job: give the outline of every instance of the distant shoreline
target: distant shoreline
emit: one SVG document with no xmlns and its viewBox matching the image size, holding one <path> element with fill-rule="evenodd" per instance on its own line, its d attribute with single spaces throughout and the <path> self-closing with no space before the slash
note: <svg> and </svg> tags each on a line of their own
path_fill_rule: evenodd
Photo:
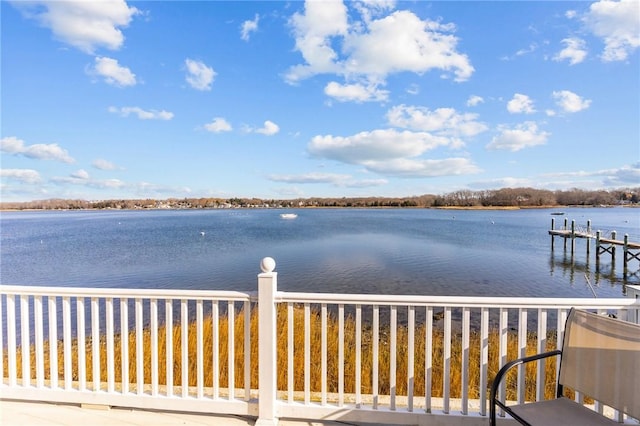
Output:
<svg viewBox="0 0 640 426">
<path fill-rule="evenodd" d="M 167 208 L 124 208 L 120 209 L 114 208 L 27 208 L 0 208 L 0 213 L 5 212 L 34 212 L 57 211 L 61 212 L 80 211 L 165 211 L 188 210 L 267 210 L 289 210 L 293 209 L 300 210 L 331 209 L 358 209 L 385 210 L 392 209 L 396 210 L 407 209 L 415 210 L 418 209 L 449 210 L 486 211 L 499 210 L 503 211 L 518 210 L 544 210 L 568 208 L 582 208 L 586 209 L 597 208 L 640 208 L 638 204 L 628 205 L 566 205 L 544 206 L 434 206 L 423 207 L 407 206 L 353 206 L 349 207 L 341 206 L 311 206 L 289 207 L 242 207 L 238 206 L 225 208 L 187 208 L 183 207 Z"/>
</svg>

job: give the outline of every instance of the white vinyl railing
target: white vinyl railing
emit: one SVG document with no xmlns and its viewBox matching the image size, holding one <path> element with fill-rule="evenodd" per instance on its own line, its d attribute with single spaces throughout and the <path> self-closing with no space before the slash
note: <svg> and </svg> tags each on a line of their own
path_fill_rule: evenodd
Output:
<svg viewBox="0 0 640 426">
<path fill-rule="evenodd" d="M 0 369 L 2 398 L 111 405 L 116 406 L 257 416 L 259 424 L 277 424 L 278 417 L 402 424 L 425 424 L 425 417 L 438 416 L 439 424 L 460 423 L 461 416 L 481 424 L 486 420 L 490 383 L 498 369 L 512 359 L 526 355 L 527 351 L 544 352 L 550 344 L 561 345 L 567 311 L 574 306 L 636 322 L 640 319 L 640 298 L 597 299 L 453 297 L 279 292 L 274 259 L 264 258 L 258 278 L 258 292 L 103 289 L 14 286 L 0 285 Z M 544 360 L 537 363 L 533 387 L 527 385 L 523 366 L 511 387 L 517 401 L 544 399 L 548 382 Z M 607 409 L 596 401 L 593 408 L 601 412 Z M 617 420 L 625 420 L 621 413 L 612 414 Z"/>
<path fill-rule="evenodd" d="M 222 412 L 251 414 L 250 399 L 250 327 L 244 327 L 244 335 L 236 337 L 236 305 L 242 306 L 243 324 L 248 324 L 251 313 L 251 294 L 225 291 L 143 290 L 14 286 L 2 285 L 0 352 L 2 359 L 2 397 L 166 409 L 186 409 L 206 412 L 211 410 L 210 401 L 216 401 Z M 244 356 L 244 371 L 236 372 L 236 341 L 242 344 Z M 228 352 L 220 357 L 220 320 L 226 322 L 226 345 Z M 243 377 L 238 399 L 234 379 L 239 375 Z M 209 344 L 209 359 L 205 359 L 205 341 Z M 225 373 L 224 388 L 221 387 L 221 373 Z"/>
</svg>

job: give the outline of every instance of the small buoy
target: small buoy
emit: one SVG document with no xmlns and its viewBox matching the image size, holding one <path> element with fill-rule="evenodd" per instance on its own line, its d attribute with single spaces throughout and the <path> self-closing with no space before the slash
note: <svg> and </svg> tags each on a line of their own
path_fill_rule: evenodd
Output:
<svg viewBox="0 0 640 426">
<path fill-rule="evenodd" d="M 205 236 L 205 232 L 203 231 L 201 231 L 200 234 L 201 236 Z"/>
</svg>

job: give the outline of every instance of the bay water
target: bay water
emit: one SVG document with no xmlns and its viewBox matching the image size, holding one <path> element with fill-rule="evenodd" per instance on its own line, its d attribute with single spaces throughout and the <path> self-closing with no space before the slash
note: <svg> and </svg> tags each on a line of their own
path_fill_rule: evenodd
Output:
<svg viewBox="0 0 640 426">
<path fill-rule="evenodd" d="M 562 238 L 556 238 L 554 251 L 548 233 L 553 217 L 558 229 L 566 219 L 584 227 L 590 219 L 594 230 L 617 230 L 619 240 L 628 233 L 630 241 L 640 242 L 640 208 L 563 208 L 563 216 L 553 216 L 550 209 L 493 210 L 387 209 L 260 209 L 0 212 L 0 284 L 87 287 L 256 290 L 260 260 L 268 255 L 276 260 L 279 290 L 314 292 L 480 296 L 571 297 L 622 297 L 627 284 L 640 284 L 640 264 L 632 259 L 626 272 L 622 265 L 622 248 L 618 248 L 615 263 L 609 254 L 603 254 L 596 271 L 595 242 L 591 241 L 591 255 L 586 255 L 586 239 L 576 240 L 575 255 L 564 249 Z M 296 219 L 281 219 L 280 213 L 298 213 Z"/>
</svg>

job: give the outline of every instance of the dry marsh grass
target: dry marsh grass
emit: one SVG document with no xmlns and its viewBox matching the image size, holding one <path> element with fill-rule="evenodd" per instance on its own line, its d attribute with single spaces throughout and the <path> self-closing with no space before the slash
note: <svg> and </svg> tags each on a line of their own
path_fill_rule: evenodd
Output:
<svg viewBox="0 0 640 426">
<path fill-rule="evenodd" d="M 219 319 L 217 334 L 219 361 L 215 366 L 212 352 L 214 331 L 211 316 L 203 321 L 204 387 L 213 387 L 213 370 L 218 369 L 220 388 L 228 387 L 229 324 L 225 315 Z M 489 330 L 487 389 L 480 389 L 480 367 L 481 335 L 476 332 L 470 332 L 468 358 L 468 395 L 470 399 L 479 398 L 481 392 L 488 394 L 491 381 L 499 369 L 498 330 Z M 321 391 L 322 375 L 320 358 L 321 350 L 321 313 L 312 309 L 310 317 L 310 391 L 317 392 Z M 344 320 L 344 392 L 355 393 L 356 361 L 356 322 L 350 315 Z M 337 392 L 339 380 L 338 349 L 339 321 L 335 315 L 329 314 L 327 321 L 327 392 Z M 293 361 L 294 391 L 304 390 L 304 309 L 296 306 L 294 310 L 294 353 Z M 287 317 L 286 306 L 280 306 L 277 315 L 277 348 L 278 370 L 277 385 L 279 390 L 286 390 L 288 373 L 287 348 Z M 368 394 L 373 393 L 373 332 L 366 324 L 362 327 L 361 348 L 361 393 Z M 434 327 L 432 350 L 431 393 L 432 397 L 443 397 L 444 333 Z M 408 353 L 408 331 L 406 326 L 399 325 L 397 333 L 396 370 L 396 395 L 407 395 Z M 419 323 L 415 329 L 414 370 L 414 396 L 425 396 L 425 326 Z M 462 337 L 454 332 L 452 336 L 449 386 L 451 399 L 462 397 Z M 245 322 L 243 312 L 239 312 L 234 318 L 234 381 L 237 388 L 244 385 L 244 332 Z M 390 366 L 391 358 L 388 328 L 380 328 L 378 367 L 379 394 L 384 395 L 390 392 Z M 79 354 L 83 354 L 85 359 L 86 383 L 93 383 L 93 345 L 88 337 L 84 348 L 78 348 L 77 339 L 72 342 L 72 380 L 79 380 Z M 255 308 L 250 315 L 251 387 L 255 389 L 258 384 L 258 316 Z M 176 323 L 171 331 L 173 345 L 168 349 L 173 355 L 173 385 L 180 385 L 182 375 L 181 354 L 182 328 Z M 189 386 L 195 386 L 197 379 L 196 355 L 198 346 L 195 323 L 189 323 L 188 328 Z M 167 351 L 166 327 L 158 327 L 158 376 L 160 385 L 166 385 Z M 136 383 L 136 334 L 131 332 L 123 336 L 127 339 L 129 356 L 128 371 L 129 383 Z M 544 392 L 546 398 L 553 398 L 555 391 L 556 359 L 552 358 L 546 360 Z M 151 383 L 151 331 L 145 328 L 143 336 L 144 383 Z M 114 374 L 116 383 L 122 380 L 122 334 L 114 337 Z M 526 366 L 525 399 L 535 400 L 536 362 Z M 107 382 L 107 344 L 103 335 L 99 342 L 100 382 Z M 507 340 L 507 360 L 516 359 L 519 355 L 517 335 L 510 333 Z M 517 376 L 514 371 L 506 377 L 508 399 L 515 399 Z M 63 342 L 58 342 L 57 369 L 60 381 L 64 376 Z M 527 336 L 527 355 L 536 354 L 537 339 L 533 333 Z M 45 379 L 49 379 L 49 342 L 44 342 Z M 35 350 L 33 345 L 30 349 L 31 377 L 35 379 Z M 555 349 L 555 336 L 551 334 L 546 338 L 547 350 Z M 22 356 L 19 348 L 17 354 L 17 377 L 21 378 Z M 8 368 L 8 357 L 6 349 L 3 354 L 5 376 Z"/>
</svg>

